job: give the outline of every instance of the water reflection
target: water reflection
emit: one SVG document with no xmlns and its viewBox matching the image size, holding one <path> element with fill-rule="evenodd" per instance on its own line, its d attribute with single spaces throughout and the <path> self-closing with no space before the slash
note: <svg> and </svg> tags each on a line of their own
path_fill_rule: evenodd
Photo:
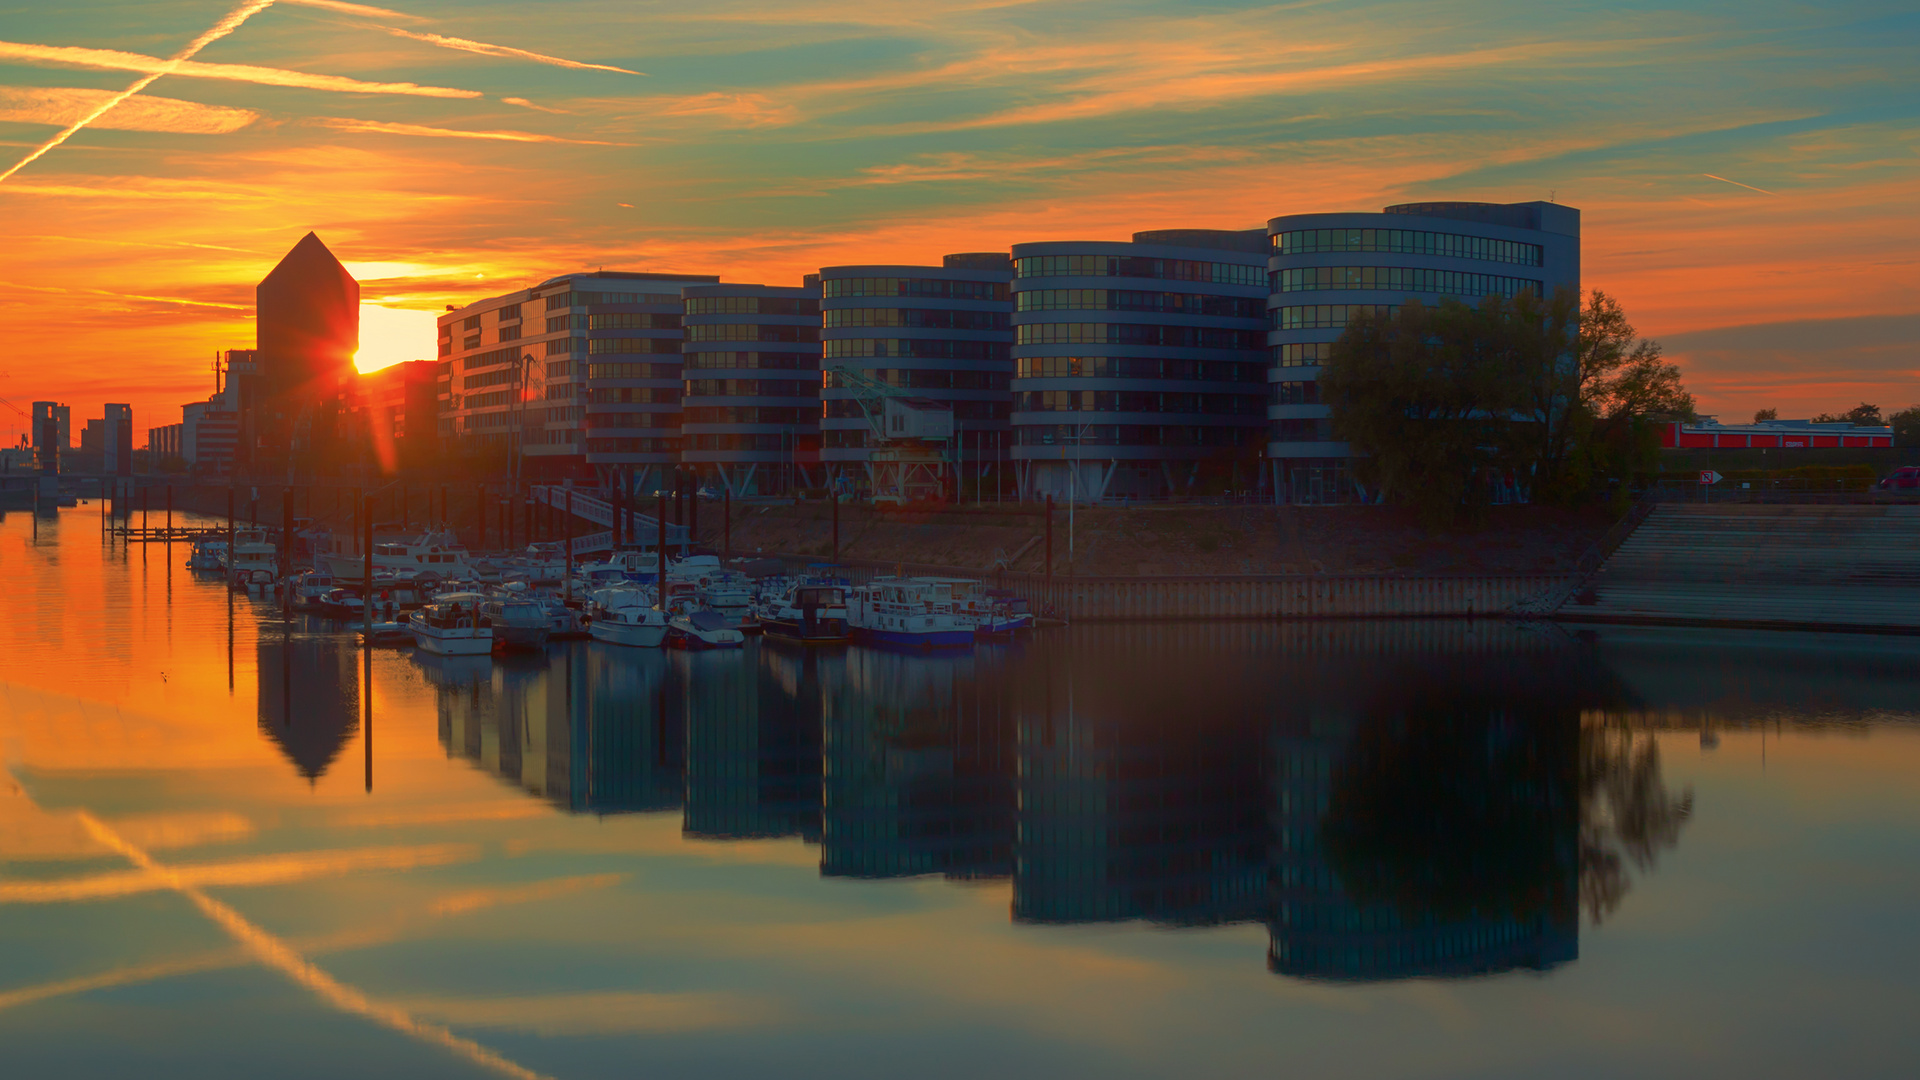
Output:
<svg viewBox="0 0 1920 1080">
<path fill-rule="evenodd" d="M 1271 971 L 1296 978 L 1374 980 L 1548 969 L 1577 958 L 1582 901 L 1595 922 L 1611 912 L 1685 824 L 1692 797 L 1665 790 L 1652 742 L 1603 721 L 1641 707 L 1631 690 L 1582 642 L 1551 628 L 1419 623 L 1344 626 L 1090 629 L 960 656 L 920 657 L 864 650 L 788 650 L 766 642 L 739 652 L 666 654 L 583 644 L 555 648 L 546 662 L 417 657 L 437 691 L 442 743 L 455 753 L 570 812 L 682 811 L 686 836 L 719 841 L 792 837 L 817 846 L 822 876 L 1011 881 L 1011 919 L 1042 924 L 1140 920 L 1171 926 L 1264 922 Z"/>
<path fill-rule="evenodd" d="M 313 783 L 323 776 L 360 729 L 360 691 L 359 650 L 346 647 L 337 636 L 316 636 L 285 622 L 277 628 L 264 628 L 256 646 L 259 677 L 257 687 L 257 712 L 259 728 L 285 755 L 301 776 Z"/>
</svg>

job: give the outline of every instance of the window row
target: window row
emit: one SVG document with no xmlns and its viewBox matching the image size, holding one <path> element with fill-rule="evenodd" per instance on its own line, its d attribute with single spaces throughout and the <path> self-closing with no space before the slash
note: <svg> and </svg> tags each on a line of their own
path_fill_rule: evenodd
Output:
<svg viewBox="0 0 1920 1080">
<path fill-rule="evenodd" d="M 1391 319 L 1398 310 L 1399 305 L 1305 305 L 1274 308 L 1273 328 L 1282 330 L 1344 328 L 1352 317 L 1361 314 L 1377 314 Z"/>
<path fill-rule="evenodd" d="M 465 357 L 461 363 L 463 369 L 469 369 L 513 362 L 520 356 L 521 350 L 514 348 L 492 350 L 482 354 Z"/>
<path fill-rule="evenodd" d="M 1330 420 L 1325 418 L 1292 418 L 1272 421 L 1270 427 L 1271 439 L 1280 442 L 1324 442 L 1333 440 Z"/>
<path fill-rule="evenodd" d="M 588 329 L 590 316 L 583 314 L 566 314 L 547 317 L 545 322 L 546 332 L 551 333 Z"/>
<path fill-rule="evenodd" d="M 1009 346 L 1002 342 L 914 339 L 858 338 L 853 339 L 829 340 L 823 343 L 824 356 L 828 359 L 872 357 L 882 357 L 970 360 L 1006 362 L 1009 358 Z"/>
<path fill-rule="evenodd" d="M 592 363 L 587 366 L 588 378 L 594 380 L 609 379 L 680 379 L 682 365 L 662 363 Z"/>
<path fill-rule="evenodd" d="M 1235 394 L 1166 393 L 1147 391 L 1090 391 L 1047 390 L 1016 392 L 1014 404 L 1015 411 L 1067 411 L 1241 415 L 1264 415 L 1264 403 L 1258 396 Z"/>
<path fill-rule="evenodd" d="M 583 365 L 577 366 L 575 361 L 569 360 L 551 361 L 546 364 L 546 378 L 550 380 L 572 378 L 578 371 L 583 370 Z"/>
<path fill-rule="evenodd" d="M 456 410 L 464 408 L 469 409 L 484 408 L 509 404 L 513 399 L 513 391 L 502 390 L 483 394 L 464 395 L 464 399 L 456 396 L 453 406 Z"/>
<path fill-rule="evenodd" d="M 573 291 L 552 294 L 545 297 L 545 310 L 550 311 L 569 307 L 606 304 L 665 304 L 680 305 L 681 297 L 676 293 L 646 293 Z"/>
<path fill-rule="evenodd" d="M 463 430 L 476 430 L 514 427 L 514 414 L 510 412 L 499 412 L 473 415 L 465 417 Z M 471 398 L 468 405 L 473 406 Z"/>
<path fill-rule="evenodd" d="M 1309 343 L 1291 343 L 1272 347 L 1273 365 L 1281 367 L 1316 366 L 1324 364 L 1329 358 L 1333 342 L 1311 342 Z"/>
<path fill-rule="evenodd" d="M 696 434 L 682 436 L 682 451 L 744 451 L 783 452 L 796 450 L 796 438 L 782 433 L 730 433 L 726 434 Z M 813 441 L 809 436 L 808 443 Z"/>
<path fill-rule="evenodd" d="M 684 367 L 689 370 L 710 369 L 763 369 L 817 371 L 819 367 L 819 355 L 809 352 L 699 351 L 684 353 Z"/>
<path fill-rule="evenodd" d="M 586 393 L 589 404 L 676 404 L 682 399 L 680 389 L 619 387 L 615 388 L 593 388 Z"/>
<path fill-rule="evenodd" d="M 551 339 L 545 343 L 547 356 L 564 355 L 585 352 L 587 339 L 583 338 Z"/>
<path fill-rule="evenodd" d="M 441 340 L 438 344 L 438 356 L 443 357 L 447 357 L 451 355 L 453 348 L 451 340 Z"/>
<path fill-rule="evenodd" d="M 1011 400 L 963 400 L 947 402 L 957 421 L 1005 421 L 1010 417 Z M 824 418 L 829 419 L 866 421 L 866 415 L 859 401 L 850 399 L 827 399 L 822 402 L 821 413 Z"/>
<path fill-rule="evenodd" d="M 503 342 L 519 340 L 522 332 L 522 327 L 518 324 L 499 327 L 497 340 Z"/>
<path fill-rule="evenodd" d="M 1337 252 L 1378 252 L 1435 255 L 1532 266 L 1543 265 L 1543 248 L 1539 245 L 1460 234 L 1394 229 L 1313 229 L 1285 231 L 1273 234 L 1270 239 L 1272 250 L 1278 255 L 1291 255 Z"/>
<path fill-rule="evenodd" d="M 1243 447 L 1250 443 L 1250 428 L 1235 426 L 1165 426 L 1155 425 L 1065 424 L 1059 425 L 1021 425 L 1015 429 L 1015 443 L 1025 446 L 1153 446 L 1176 447 Z"/>
<path fill-rule="evenodd" d="M 682 424 L 770 424 L 815 425 L 820 417 L 820 411 L 814 407 L 726 406 L 696 406 L 684 408 L 682 415 Z"/>
<path fill-rule="evenodd" d="M 588 350 L 589 354 L 678 354 L 681 350 L 681 342 L 676 339 L 654 338 L 602 338 L 588 340 Z"/>
<path fill-rule="evenodd" d="M 1314 381 L 1287 381 L 1274 383 L 1273 403 L 1279 405 L 1314 405 L 1319 403 L 1318 383 Z"/>
<path fill-rule="evenodd" d="M 1275 292 L 1356 289 L 1436 293 L 1476 300 L 1487 295 L 1498 295 L 1510 298 L 1524 290 L 1542 295 L 1542 284 L 1535 280 L 1424 268 L 1368 267 L 1305 267 L 1274 271 L 1272 287 Z"/>
<path fill-rule="evenodd" d="M 1260 382 L 1265 380 L 1265 366 L 1256 363 L 1128 357 L 1084 356 L 1080 357 L 1041 357 L 1021 358 L 1016 361 L 1015 378 L 1064 378 L 1068 377 L 1178 380 L 1228 382 Z"/>
<path fill-rule="evenodd" d="M 590 454 L 647 453 L 673 454 L 678 452 L 679 442 L 677 438 L 629 438 L 591 438 L 586 441 L 586 452 Z"/>
<path fill-rule="evenodd" d="M 1260 286 L 1266 284 L 1265 267 L 1255 265 L 1103 255 L 1054 255 L 1025 257 L 1013 260 L 1016 278 L 1076 276 L 1113 276 L 1208 282 L 1219 284 Z"/>
<path fill-rule="evenodd" d="M 1017 310 L 1100 310 L 1166 312 L 1182 314 L 1265 319 L 1266 304 L 1264 298 L 1245 298 L 1205 294 L 1094 289 L 1044 289 L 1015 293 Z"/>
<path fill-rule="evenodd" d="M 502 368 L 497 370 L 464 377 L 462 389 L 467 390 L 489 386 L 508 384 L 516 381 L 516 373 L 514 368 Z"/>
<path fill-rule="evenodd" d="M 478 332 L 464 337 L 462 345 L 463 350 L 476 348 L 480 346 L 482 338 Z"/>
<path fill-rule="evenodd" d="M 820 328 L 809 326 L 766 324 L 697 324 L 687 326 L 685 336 L 688 341 L 754 341 L 811 343 L 820 341 Z"/>
<path fill-rule="evenodd" d="M 597 412 L 588 412 L 584 418 L 584 426 L 590 429 L 612 428 L 621 429 L 652 428 L 677 428 L 680 423 L 679 413 Z"/>
<path fill-rule="evenodd" d="M 1009 315 L 1006 311 L 882 308 L 846 308 L 823 311 L 823 325 L 829 328 L 852 327 L 890 327 L 990 331 L 1005 331 L 1009 325 Z"/>
<path fill-rule="evenodd" d="M 1217 349 L 1255 349 L 1264 346 L 1264 334 L 1258 331 L 1132 323 L 1036 323 L 1015 327 L 1015 345 L 1082 344 L 1114 344 Z"/>
<path fill-rule="evenodd" d="M 502 322 L 518 320 L 522 317 L 522 306 L 519 302 L 511 305 L 506 305 L 498 309 L 496 322 Z"/>
<path fill-rule="evenodd" d="M 575 315 L 569 317 L 574 320 L 585 319 L 588 329 L 680 329 L 682 325 L 682 316 L 678 314 L 633 312 L 602 313 L 583 316 Z"/>
<path fill-rule="evenodd" d="M 577 422 L 581 421 L 584 415 L 584 407 L 577 406 L 566 406 L 550 407 L 545 410 L 545 421 L 549 423 L 558 423 Z"/>
<path fill-rule="evenodd" d="M 551 383 L 545 387 L 545 399 L 550 401 L 555 400 L 569 400 L 584 394 L 584 384 L 565 382 L 560 383 Z"/>
<path fill-rule="evenodd" d="M 868 377 L 898 388 L 930 390 L 1007 390 L 1011 379 L 1008 373 L 991 371 L 905 368 L 886 369 L 869 369 L 862 373 Z M 838 372 L 827 371 L 822 374 L 822 386 L 827 389 L 846 389 L 848 383 Z"/>
<path fill-rule="evenodd" d="M 815 315 L 820 313 L 819 301 L 810 298 L 738 296 L 724 297 L 690 297 L 684 301 L 686 315 L 738 314 Z"/>
<path fill-rule="evenodd" d="M 861 277 L 857 278 L 824 278 L 821 283 L 823 298 L 896 296 L 962 300 L 1005 301 L 1009 295 L 1007 283 L 904 277 Z"/>
<path fill-rule="evenodd" d="M 817 395 L 818 385 L 811 381 L 739 379 L 689 379 L 684 386 L 688 397 L 730 396 L 810 398 Z"/>
</svg>

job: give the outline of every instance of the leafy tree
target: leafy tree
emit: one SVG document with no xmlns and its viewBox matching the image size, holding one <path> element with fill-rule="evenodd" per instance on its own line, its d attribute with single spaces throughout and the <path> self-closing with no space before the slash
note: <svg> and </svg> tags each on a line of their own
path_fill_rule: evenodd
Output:
<svg viewBox="0 0 1920 1080">
<path fill-rule="evenodd" d="M 1912 405 L 1888 418 L 1889 423 L 1893 429 L 1894 441 L 1897 446 L 1906 447 L 1920 446 L 1920 405 Z"/>
<path fill-rule="evenodd" d="M 1880 407 L 1865 402 L 1846 412 L 1837 414 L 1823 413 L 1815 416 L 1811 422 L 1816 423 L 1849 423 L 1855 426 L 1882 426 L 1886 422 L 1882 417 Z"/>
<path fill-rule="evenodd" d="M 1432 308 L 1410 301 L 1393 316 L 1357 314 L 1331 352 L 1320 379 L 1322 398 L 1331 405 L 1334 431 L 1366 455 L 1355 466 L 1372 485 L 1442 521 L 1476 502 L 1485 487 L 1475 481 L 1495 473 L 1510 473 L 1531 487 L 1535 500 L 1567 502 L 1591 490 L 1596 480 L 1620 480 L 1653 464 L 1658 421 L 1695 418 L 1694 401 L 1657 342 L 1639 340 L 1616 300 L 1596 289 L 1583 310 L 1576 292 L 1564 288 L 1550 298 L 1489 296 L 1474 307 L 1449 299 Z"/>
<path fill-rule="evenodd" d="M 1758 409 L 1755 413 L 1753 422 L 1757 424 L 1766 421 L 1773 421 L 1778 420 L 1778 412 L 1777 408 Z"/>
</svg>

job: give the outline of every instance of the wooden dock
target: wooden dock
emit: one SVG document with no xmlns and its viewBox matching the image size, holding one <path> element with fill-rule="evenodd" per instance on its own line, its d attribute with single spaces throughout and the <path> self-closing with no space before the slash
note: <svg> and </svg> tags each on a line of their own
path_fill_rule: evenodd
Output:
<svg viewBox="0 0 1920 1080">
<path fill-rule="evenodd" d="M 1581 588 L 1575 590 L 1554 614 L 1564 620 L 1679 625 L 1920 633 L 1920 505 L 1703 505 L 1659 505 Z"/>
</svg>

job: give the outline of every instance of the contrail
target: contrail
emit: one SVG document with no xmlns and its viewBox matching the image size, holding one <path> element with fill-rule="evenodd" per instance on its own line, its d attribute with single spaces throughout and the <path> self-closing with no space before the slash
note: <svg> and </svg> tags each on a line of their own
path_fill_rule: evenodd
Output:
<svg viewBox="0 0 1920 1080">
<path fill-rule="evenodd" d="M 83 809 L 78 815 L 81 826 L 97 841 L 180 894 L 225 931 L 255 959 L 300 984 L 337 1009 L 444 1048 L 476 1064 L 518 1080 L 542 1080 L 546 1078 L 442 1026 L 419 1020 L 401 1009 L 377 1003 L 358 990 L 334 979 L 286 942 L 254 924 L 230 906 L 208 895 L 179 871 L 158 862 Z"/>
<path fill-rule="evenodd" d="M 1712 174 L 1700 174 L 1704 176 L 1747 189 L 1777 197 L 1781 197 L 1778 193 L 1736 181 Z"/>
<path fill-rule="evenodd" d="M 429 33 L 421 33 L 389 27 L 386 31 L 393 35 L 423 42 L 450 49 L 503 58 L 525 60 L 579 70 L 596 70 L 645 76 L 645 73 L 614 66 L 576 61 L 511 47 Z"/>
<path fill-rule="evenodd" d="M 248 18 L 271 5 L 275 0 L 248 0 L 168 60 L 162 70 L 143 76 L 123 92 L 108 98 L 0 175 L 1 184 L 27 165 L 33 162 L 124 101 L 137 94 L 177 66 L 189 60 L 208 45 L 238 29 Z"/>
</svg>

